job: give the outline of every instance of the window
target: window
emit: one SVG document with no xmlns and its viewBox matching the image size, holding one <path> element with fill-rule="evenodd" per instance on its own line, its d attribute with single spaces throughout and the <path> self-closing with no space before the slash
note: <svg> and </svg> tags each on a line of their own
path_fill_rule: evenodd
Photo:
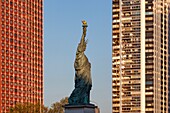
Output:
<svg viewBox="0 0 170 113">
<path fill-rule="evenodd" d="M 14 70 L 10 69 L 10 73 L 13 73 L 13 71 Z"/>
<path fill-rule="evenodd" d="M 10 3 L 8 1 L 8 0 L 6 0 L 6 4 Z"/>
<path fill-rule="evenodd" d="M 3 67 L 5 64 L 3 61 L 2 63 Z"/>
<path fill-rule="evenodd" d="M 6 14 L 7 18 L 9 15 L 7 12 Z M 8 21 L 7 20 L 7 22 L 8 22 Z"/>
<path fill-rule="evenodd" d="M 2 30 L 2 34 L 5 34 L 5 32 L 6 31 Z"/>
<path fill-rule="evenodd" d="M 153 81 L 146 81 L 146 85 L 150 85 L 153 84 Z"/>
<path fill-rule="evenodd" d="M 17 37 L 17 34 L 15 32 L 14 36 Z"/>
<path fill-rule="evenodd" d="M 2 5 L 2 9 L 4 9 L 4 5 Z"/>
<path fill-rule="evenodd" d="M 11 87 L 10 91 L 13 92 L 13 89 Z"/>
<path fill-rule="evenodd" d="M 152 12 L 145 12 L 145 15 L 152 15 L 154 13 Z"/>
<path fill-rule="evenodd" d="M 9 60 L 9 58 L 10 57 L 6 56 L 6 60 Z M 7 62 L 7 64 L 8 64 L 8 63 Z"/>
<path fill-rule="evenodd" d="M 9 52 L 7 49 L 6 51 L 7 55 Z"/>
<path fill-rule="evenodd" d="M 2 12 L 2 16 L 6 15 L 4 14 L 6 13 Z"/>
<path fill-rule="evenodd" d="M 6 84 L 5 83 L 2 79 L 2 84 Z"/>
<path fill-rule="evenodd" d="M 13 28 L 14 27 L 10 26 L 10 30 L 13 30 Z M 11 21 L 10 20 L 10 22 L 11 22 Z"/>
</svg>

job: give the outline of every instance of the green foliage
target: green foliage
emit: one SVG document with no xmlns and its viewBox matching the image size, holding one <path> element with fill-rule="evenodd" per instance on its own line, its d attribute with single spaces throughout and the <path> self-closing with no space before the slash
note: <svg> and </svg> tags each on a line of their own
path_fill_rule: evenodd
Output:
<svg viewBox="0 0 170 113">
<path fill-rule="evenodd" d="M 10 109 L 9 113 L 64 113 L 64 108 L 62 107 L 66 104 L 68 104 L 68 97 L 66 97 L 62 99 L 61 98 L 60 102 L 56 102 L 52 104 L 50 108 L 48 110 L 48 107 L 43 106 L 45 105 L 41 105 L 38 103 L 39 104 L 25 103 L 17 103 L 14 107 L 10 108 Z"/>
<path fill-rule="evenodd" d="M 61 98 L 60 102 L 57 102 L 52 104 L 50 109 L 49 109 L 48 113 L 64 113 L 64 108 L 62 107 L 66 104 L 68 104 L 68 97 L 66 97 L 62 99 Z"/>
<path fill-rule="evenodd" d="M 9 113 L 48 113 L 48 108 L 43 106 L 44 105 L 40 105 L 38 102 L 38 104 L 26 103 L 17 103 L 12 109 L 11 107 Z"/>
</svg>

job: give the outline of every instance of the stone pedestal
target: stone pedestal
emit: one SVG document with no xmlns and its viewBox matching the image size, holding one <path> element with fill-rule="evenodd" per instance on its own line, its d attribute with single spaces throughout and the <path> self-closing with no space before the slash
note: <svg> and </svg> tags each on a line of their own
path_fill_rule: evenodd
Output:
<svg viewBox="0 0 170 113">
<path fill-rule="evenodd" d="M 65 113 L 99 113 L 97 106 L 93 105 L 67 105 L 63 106 L 65 107 Z"/>
</svg>

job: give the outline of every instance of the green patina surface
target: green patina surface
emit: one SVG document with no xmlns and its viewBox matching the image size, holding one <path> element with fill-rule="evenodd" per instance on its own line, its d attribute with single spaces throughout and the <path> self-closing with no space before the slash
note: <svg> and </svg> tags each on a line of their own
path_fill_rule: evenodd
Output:
<svg viewBox="0 0 170 113">
<path fill-rule="evenodd" d="M 84 52 L 85 52 L 87 43 L 87 41 L 85 41 L 86 34 L 87 28 L 87 23 L 86 21 L 82 21 L 83 25 L 83 33 L 79 44 L 77 48 L 76 56 L 74 64 L 75 72 L 75 88 L 68 99 L 69 104 L 73 105 L 77 105 L 90 104 L 90 91 L 92 86 L 91 73 L 91 65 L 86 56 Z"/>
</svg>

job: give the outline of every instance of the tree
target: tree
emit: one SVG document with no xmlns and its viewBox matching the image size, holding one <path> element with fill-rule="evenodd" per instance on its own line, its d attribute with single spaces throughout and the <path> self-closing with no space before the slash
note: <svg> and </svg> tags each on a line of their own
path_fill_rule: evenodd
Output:
<svg viewBox="0 0 170 113">
<path fill-rule="evenodd" d="M 10 108 L 10 109 L 9 113 L 64 113 L 64 108 L 62 107 L 66 104 L 68 104 L 68 97 L 66 97 L 62 99 L 58 102 L 53 103 L 49 109 L 43 105 L 38 104 L 40 103 L 35 104 L 29 103 L 17 103 L 14 107 Z"/>
<path fill-rule="evenodd" d="M 10 109 L 9 113 L 48 113 L 48 108 L 44 106 L 39 104 L 40 103 L 35 104 L 29 103 L 17 103 L 14 107 L 10 108 Z"/>
<path fill-rule="evenodd" d="M 49 109 L 48 113 L 64 113 L 64 108 L 62 107 L 66 104 L 68 104 L 68 97 L 66 97 L 62 99 L 61 98 L 60 102 L 57 102 L 52 104 L 50 109 Z"/>
</svg>

